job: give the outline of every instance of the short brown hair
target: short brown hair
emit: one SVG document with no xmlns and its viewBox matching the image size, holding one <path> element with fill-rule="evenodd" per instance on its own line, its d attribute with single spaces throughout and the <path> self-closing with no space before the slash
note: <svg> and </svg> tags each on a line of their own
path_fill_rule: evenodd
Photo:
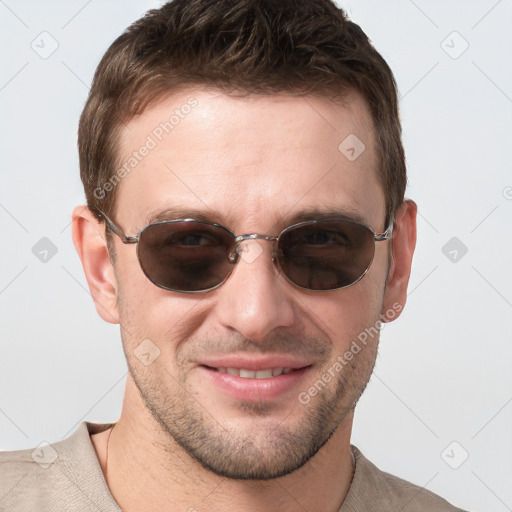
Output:
<svg viewBox="0 0 512 512">
<path fill-rule="evenodd" d="M 115 206 L 115 186 L 106 194 L 104 186 L 113 176 L 120 164 L 117 150 L 121 126 L 163 95 L 188 86 L 206 86 L 219 89 L 226 93 L 240 91 L 249 94 L 314 94 L 326 97 L 339 97 L 351 87 L 362 94 L 370 110 L 375 128 L 379 164 L 378 175 L 385 194 L 387 219 L 393 219 L 404 198 L 406 183 L 406 167 L 401 135 L 396 84 L 391 70 L 358 25 L 348 20 L 346 13 L 329 0 L 172 0 L 158 9 L 150 10 L 115 40 L 103 57 L 96 71 L 88 99 L 80 119 L 78 138 L 81 177 L 89 207 L 100 218 L 98 210 L 112 216 Z"/>
</svg>

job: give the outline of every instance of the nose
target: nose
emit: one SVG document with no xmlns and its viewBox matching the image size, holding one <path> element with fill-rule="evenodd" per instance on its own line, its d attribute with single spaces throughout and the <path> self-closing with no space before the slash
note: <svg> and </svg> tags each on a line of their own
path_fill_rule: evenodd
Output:
<svg viewBox="0 0 512 512">
<path fill-rule="evenodd" d="M 261 341 L 275 329 L 288 327 L 294 324 L 294 315 L 293 298 L 296 291 L 291 289 L 291 284 L 279 273 L 277 268 L 272 261 L 273 244 L 267 241 L 247 240 L 238 245 L 239 260 L 232 272 L 224 284 L 217 289 L 216 311 L 217 319 L 224 329 L 236 331 L 244 337 L 256 341 Z"/>
</svg>

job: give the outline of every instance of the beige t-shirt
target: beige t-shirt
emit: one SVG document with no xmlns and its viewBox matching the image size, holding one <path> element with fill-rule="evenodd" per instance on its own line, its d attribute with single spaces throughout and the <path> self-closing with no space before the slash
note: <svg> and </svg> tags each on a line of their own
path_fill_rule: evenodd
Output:
<svg viewBox="0 0 512 512">
<path fill-rule="evenodd" d="M 106 483 L 91 440 L 90 435 L 109 429 L 113 424 L 97 424 L 83 421 L 72 434 L 65 440 L 33 450 L 31 449 L 7 452 L 0 452 L 0 511 L 11 512 L 121 512 Z M 463 512 L 435 494 L 380 470 L 363 456 L 357 448 L 352 446 L 356 461 L 356 470 L 347 496 L 339 512 Z"/>
</svg>

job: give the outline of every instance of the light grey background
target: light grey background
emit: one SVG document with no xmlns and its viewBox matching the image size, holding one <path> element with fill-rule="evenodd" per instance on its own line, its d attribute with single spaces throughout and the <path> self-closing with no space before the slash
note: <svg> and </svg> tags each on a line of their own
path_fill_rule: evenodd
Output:
<svg viewBox="0 0 512 512">
<path fill-rule="evenodd" d="M 352 0 L 340 3 L 370 37 L 394 70 L 400 90 L 403 127 L 409 170 L 408 195 L 419 203 L 418 244 L 412 273 L 408 303 L 402 318 L 384 328 L 376 371 L 358 407 L 352 441 L 378 466 L 438 493 L 463 508 L 487 512 L 512 510 L 512 228 L 512 65 L 512 0 L 433 1 L 419 0 Z M 2 112 L 0 214 L 1 230 L 0 323 L 0 449 L 26 448 L 66 438 L 81 420 L 108 422 L 119 418 L 126 374 L 118 327 L 104 323 L 96 314 L 79 261 L 72 246 L 69 222 L 72 207 L 83 202 L 76 150 L 77 123 L 95 67 L 106 49 L 126 26 L 160 1 L 24 1 L 0 0 L 1 67 L 0 102 Z M 46 236 L 58 250 L 55 255 L 39 240 Z"/>
</svg>

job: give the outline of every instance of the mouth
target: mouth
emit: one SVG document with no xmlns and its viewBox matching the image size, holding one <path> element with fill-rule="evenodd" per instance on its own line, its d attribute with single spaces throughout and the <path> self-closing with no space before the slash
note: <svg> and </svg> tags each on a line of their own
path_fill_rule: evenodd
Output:
<svg viewBox="0 0 512 512">
<path fill-rule="evenodd" d="M 210 367 L 204 366 L 214 371 L 239 377 L 249 379 L 266 379 L 279 376 L 283 374 L 287 374 L 297 370 L 296 369 L 287 367 L 287 368 L 282 367 L 257 370 L 253 370 L 241 368 L 219 367 Z"/>
<path fill-rule="evenodd" d="M 246 360 L 237 364 L 233 361 L 223 361 L 219 364 L 210 362 L 198 366 L 198 370 L 201 371 L 209 385 L 207 392 L 220 393 L 238 401 L 253 402 L 266 402 L 285 397 L 297 396 L 299 392 L 309 387 L 306 379 L 313 365 L 289 360 L 278 365 L 271 362 Z"/>
</svg>

